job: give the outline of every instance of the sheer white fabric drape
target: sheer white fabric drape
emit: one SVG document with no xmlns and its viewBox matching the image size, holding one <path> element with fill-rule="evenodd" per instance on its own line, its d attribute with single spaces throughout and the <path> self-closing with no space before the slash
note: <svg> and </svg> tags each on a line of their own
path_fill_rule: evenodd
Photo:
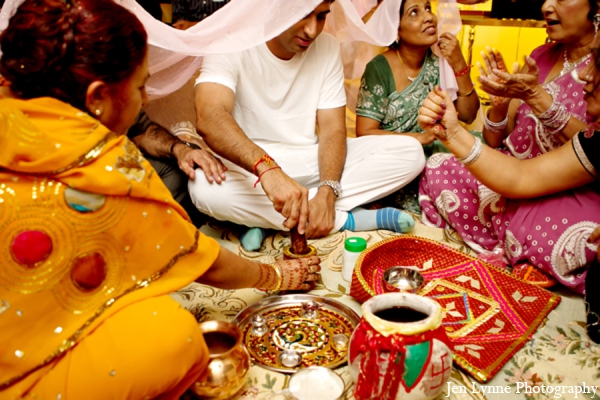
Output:
<svg viewBox="0 0 600 400">
<path fill-rule="evenodd" d="M 204 55 L 240 51 L 270 40 L 314 10 L 323 0 L 232 0 L 211 16 L 186 31 L 177 30 L 155 19 L 133 0 L 114 0 L 136 14 L 148 32 L 150 48 L 149 52 L 151 77 L 147 89 L 151 99 L 161 97 L 173 92 L 183 86 L 198 69 Z M 387 46 L 396 39 L 399 22 L 399 11 L 402 0 L 384 0 L 366 24 L 360 19 L 377 4 L 377 0 L 336 0 L 332 5 L 332 13 L 328 16 L 327 30 L 336 36 L 342 44 L 346 78 L 359 78 L 366 64 L 375 54 L 368 50 L 374 46 Z M 456 34 L 461 27 L 459 15 L 455 0 L 440 0 L 438 7 L 439 33 L 449 31 Z M 10 18 L 23 0 L 7 0 L 0 13 L 0 31 L 6 27 Z M 455 93 L 458 87 L 451 69 L 443 59 L 441 65 L 441 85 Z"/>
</svg>

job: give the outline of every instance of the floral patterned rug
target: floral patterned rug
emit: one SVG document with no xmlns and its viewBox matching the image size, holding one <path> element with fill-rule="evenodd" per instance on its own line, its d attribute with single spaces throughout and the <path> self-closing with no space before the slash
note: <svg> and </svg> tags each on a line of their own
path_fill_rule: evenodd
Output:
<svg viewBox="0 0 600 400">
<path fill-rule="evenodd" d="M 455 368 L 450 382 L 445 392 L 439 395 L 437 399 L 479 399 L 498 400 L 512 399 L 597 398 L 600 394 L 592 391 L 591 385 L 600 385 L 600 346 L 588 340 L 585 328 L 585 307 L 582 297 L 563 289 L 552 289 L 562 296 L 561 304 L 550 313 L 547 319 L 534 336 L 502 369 L 488 384 L 481 385 Z M 222 290 L 194 283 L 172 294 L 173 298 L 194 314 L 199 321 L 215 320 L 231 320 L 245 307 L 272 294 L 254 289 L 235 290 Z M 341 278 L 343 242 L 348 232 L 334 234 L 308 243 L 316 247 L 322 262 L 321 278 L 314 290 L 310 293 L 335 299 L 350 307 L 360 315 L 360 304 L 349 295 L 350 284 Z M 285 233 L 274 233 L 267 238 L 259 252 L 248 252 L 239 246 L 239 231 L 235 226 L 211 221 L 200 229 L 203 233 L 218 240 L 222 246 L 247 258 L 265 262 L 272 262 L 282 256 L 283 247 L 289 244 L 289 236 Z M 264 399 L 270 396 L 271 400 L 283 399 L 283 396 L 272 395 L 287 386 L 290 376 L 253 366 L 247 380 L 247 384 L 235 398 L 237 400 Z M 468 254 L 474 255 L 456 235 L 417 223 L 411 234 L 445 243 Z M 398 235 L 390 231 L 380 230 L 352 234 L 366 239 L 369 245 Z M 343 379 L 346 384 L 344 399 L 353 399 L 353 388 L 347 365 L 335 370 Z"/>
</svg>

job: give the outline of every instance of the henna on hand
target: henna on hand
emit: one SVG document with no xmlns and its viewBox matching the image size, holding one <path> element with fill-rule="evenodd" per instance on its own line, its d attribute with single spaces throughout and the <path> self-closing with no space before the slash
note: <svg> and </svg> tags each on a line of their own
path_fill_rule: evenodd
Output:
<svg viewBox="0 0 600 400">
<path fill-rule="evenodd" d="M 312 257 L 292 260 L 280 260 L 275 263 L 281 269 L 283 281 L 281 287 L 282 290 L 310 290 L 314 283 L 318 278 L 318 273 L 320 270 L 320 259 L 313 255 Z"/>
<path fill-rule="evenodd" d="M 259 265 L 259 274 L 258 281 L 254 285 L 255 289 L 256 288 L 267 290 L 276 287 L 277 283 L 277 276 L 275 272 L 271 266 L 267 264 L 261 263 Z"/>
</svg>

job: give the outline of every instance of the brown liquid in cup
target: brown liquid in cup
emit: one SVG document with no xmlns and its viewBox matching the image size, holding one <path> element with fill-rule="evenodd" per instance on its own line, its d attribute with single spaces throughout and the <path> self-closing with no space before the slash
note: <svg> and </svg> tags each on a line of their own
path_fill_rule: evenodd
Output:
<svg viewBox="0 0 600 400">
<path fill-rule="evenodd" d="M 380 310 L 374 313 L 375 316 L 381 319 L 392 322 L 401 323 L 408 323 L 420 321 L 425 319 L 429 316 L 422 312 L 413 309 L 408 307 L 399 306 L 389 308 Z"/>
<path fill-rule="evenodd" d="M 221 332 L 208 332 L 203 335 L 209 351 L 210 355 L 221 354 L 229 350 L 235 346 L 236 340 L 231 336 Z"/>
</svg>

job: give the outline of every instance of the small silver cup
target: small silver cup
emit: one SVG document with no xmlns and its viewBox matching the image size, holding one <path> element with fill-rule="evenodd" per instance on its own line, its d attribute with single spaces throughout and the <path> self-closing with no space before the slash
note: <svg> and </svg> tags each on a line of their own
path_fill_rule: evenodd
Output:
<svg viewBox="0 0 600 400">
<path fill-rule="evenodd" d="M 292 350 L 285 350 L 279 353 L 278 358 L 279 362 L 283 367 L 290 368 L 294 368 L 300 365 L 302 361 L 302 356 L 300 352 Z"/>
<path fill-rule="evenodd" d="M 348 347 L 349 343 L 349 339 L 348 335 L 344 334 L 335 334 L 333 337 L 332 345 L 335 350 L 340 353 L 346 351 Z"/>
<path fill-rule="evenodd" d="M 305 301 L 307 302 L 302 302 L 302 316 L 309 319 L 314 319 L 317 317 L 318 313 L 317 311 L 320 307 L 318 303 L 314 301 Z"/>
<path fill-rule="evenodd" d="M 395 266 L 385 270 L 383 280 L 384 286 L 388 292 L 401 292 L 416 293 L 424 283 L 424 277 L 415 267 Z"/>
<path fill-rule="evenodd" d="M 268 326 L 267 321 L 262 315 L 258 314 L 257 314 L 252 317 L 251 322 L 252 326 L 251 329 L 251 334 L 252 334 L 256 336 L 261 336 L 268 332 Z"/>
</svg>

